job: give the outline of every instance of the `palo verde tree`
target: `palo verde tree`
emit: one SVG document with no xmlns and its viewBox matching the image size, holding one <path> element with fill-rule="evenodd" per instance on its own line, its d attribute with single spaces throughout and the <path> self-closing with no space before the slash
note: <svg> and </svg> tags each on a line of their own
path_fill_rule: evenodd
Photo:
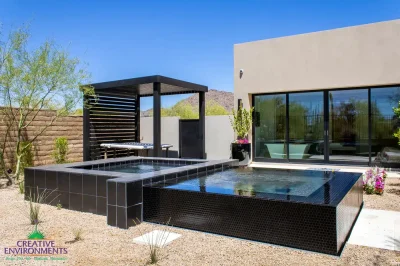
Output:
<svg viewBox="0 0 400 266">
<path fill-rule="evenodd" d="M 21 162 L 27 149 L 59 118 L 69 114 L 76 109 L 77 104 L 82 104 L 83 95 L 94 95 L 94 87 L 82 85 L 88 83 L 89 74 L 82 68 L 78 59 L 71 57 L 69 53 L 51 41 L 46 41 L 35 49 L 30 49 L 28 42 L 30 37 L 29 28 L 23 27 L 9 33 L 0 43 L 0 107 L 0 114 L 5 135 L 0 137 L 2 144 L 0 155 L 0 160 L 4 175 L 8 180 L 9 185 L 15 182 L 20 183 L 21 167 Z M 13 172 L 9 173 L 6 168 L 4 153 L 7 147 L 13 149 L 15 164 L 12 168 Z M 53 113 L 47 121 L 32 129 L 32 126 L 44 110 L 49 110 Z"/>
</svg>

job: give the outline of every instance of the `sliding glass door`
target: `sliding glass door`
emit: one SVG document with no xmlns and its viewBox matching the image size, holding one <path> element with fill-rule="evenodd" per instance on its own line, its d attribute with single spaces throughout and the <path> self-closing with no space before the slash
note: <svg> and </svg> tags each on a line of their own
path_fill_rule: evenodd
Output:
<svg viewBox="0 0 400 266">
<path fill-rule="evenodd" d="M 353 90 L 341 90 L 329 91 L 329 161 L 334 162 L 353 163 L 351 162 L 369 164 L 369 133 L 368 129 L 369 125 L 368 104 L 368 89 L 357 89 Z"/>
<path fill-rule="evenodd" d="M 254 101 L 254 111 L 255 115 L 254 128 L 254 157 L 264 159 L 273 159 L 277 160 L 282 159 L 287 159 L 286 144 L 286 94 L 277 94 L 275 95 L 265 95 L 255 96 Z"/>
<path fill-rule="evenodd" d="M 304 93 L 292 93 L 288 95 L 289 99 L 289 160 L 316 160 L 320 161 L 324 160 L 324 109 L 323 92 L 306 92 Z"/>
<path fill-rule="evenodd" d="M 385 87 L 381 88 L 373 88 L 317 91 L 313 92 L 288 93 L 261 95 L 253 95 L 254 111 L 253 135 L 254 151 L 253 158 L 257 161 L 290 161 L 317 162 L 343 164 L 356 164 L 360 165 L 375 164 L 387 167 L 400 167 L 400 147 L 397 138 L 393 135 L 400 126 L 399 118 L 394 114 L 393 107 L 397 106 L 400 100 L 400 87 Z"/>
<path fill-rule="evenodd" d="M 397 106 L 400 100 L 400 87 L 388 87 L 384 88 L 371 88 L 371 121 L 372 125 L 371 134 L 371 162 L 374 164 L 378 164 L 384 167 L 392 167 L 397 168 L 400 164 L 400 152 L 399 139 L 394 136 L 394 133 L 398 131 L 398 127 L 400 127 L 400 119 L 395 114 L 393 108 Z"/>
</svg>

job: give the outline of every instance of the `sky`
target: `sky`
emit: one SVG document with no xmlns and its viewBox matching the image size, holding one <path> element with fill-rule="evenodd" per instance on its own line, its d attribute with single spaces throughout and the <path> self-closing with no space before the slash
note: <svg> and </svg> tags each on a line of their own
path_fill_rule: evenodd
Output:
<svg viewBox="0 0 400 266">
<path fill-rule="evenodd" d="M 4 37 L 9 30 L 28 23 L 32 34 L 30 45 L 36 47 L 49 38 L 69 50 L 72 55 L 87 63 L 87 70 L 92 74 L 92 83 L 152 75 L 162 75 L 208 86 L 209 88 L 233 92 L 233 45 L 239 43 L 370 23 L 400 18 L 400 1 L 341 0 L 278 0 L 250 1 L 221 0 L 153 1 L 149 0 L 127 1 L 93 1 L 89 0 L 73 1 L 37 1 L 0 0 L 0 21 Z M 162 97 L 163 107 L 169 107 L 188 95 Z M 150 108 L 152 103 L 150 98 L 141 101 L 142 111 Z"/>
</svg>

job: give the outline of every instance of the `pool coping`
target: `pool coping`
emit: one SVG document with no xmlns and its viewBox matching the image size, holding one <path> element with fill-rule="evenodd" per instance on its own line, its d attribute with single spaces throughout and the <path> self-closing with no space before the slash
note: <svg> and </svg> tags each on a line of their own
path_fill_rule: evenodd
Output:
<svg viewBox="0 0 400 266">
<path fill-rule="evenodd" d="M 59 164 L 25 168 L 25 200 L 33 193 L 40 193 L 47 190 L 52 192 L 51 197 L 46 197 L 46 204 L 56 205 L 56 199 L 64 208 L 107 216 L 107 224 L 126 229 L 134 225 L 133 218 L 143 222 L 143 185 L 164 181 L 205 171 L 214 171 L 214 169 L 227 169 L 238 165 L 238 160 L 231 159 L 219 160 L 190 159 L 128 156 L 130 157 L 114 158 L 64 164 Z M 143 173 L 127 173 L 104 170 L 99 170 L 99 167 L 126 166 L 144 162 L 149 163 L 172 164 L 178 167 Z"/>
<path fill-rule="evenodd" d="M 186 170 L 190 170 L 194 169 L 222 164 L 230 163 L 235 165 L 238 160 L 234 159 L 213 160 L 197 159 L 164 158 L 155 157 L 128 156 L 130 157 L 103 159 L 91 161 L 69 163 L 65 164 L 57 164 L 24 168 L 28 170 L 37 170 L 60 171 L 68 173 L 89 174 L 103 176 L 113 176 L 115 181 L 120 182 L 138 181 L 147 179 L 162 175 L 165 175 Z M 118 163 L 129 161 L 138 161 L 143 160 L 157 162 L 190 162 L 193 164 L 177 164 L 182 166 L 175 167 L 168 169 L 143 173 L 125 173 L 114 171 L 109 171 L 79 168 L 98 165 L 102 164 L 113 163 L 118 166 Z"/>
</svg>

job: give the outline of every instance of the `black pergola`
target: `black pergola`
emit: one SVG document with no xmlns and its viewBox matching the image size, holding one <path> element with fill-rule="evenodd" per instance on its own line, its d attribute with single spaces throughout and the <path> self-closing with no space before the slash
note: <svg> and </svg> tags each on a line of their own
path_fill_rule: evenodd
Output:
<svg viewBox="0 0 400 266">
<path fill-rule="evenodd" d="M 190 93 L 199 93 L 199 132 L 198 136 L 201 144 L 200 158 L 205 159 L 205 92 L 209 91 L 207 86 L 206 86 L 157 75 L 129 79 L 114 81 L 91 84 L 94 88 L 96 96 L 87 98 L 92 104 L 90 108 L 84 108 L 83 117 L 83 159 L 87 161 L 101 158 L 104 151 L 99 145 L 103 143 L 111 143 L 140 142 L 140 97 L 153 96 L 153 143 L 154 147 L 153 152 L 153 157 L 161 157 L 162 152 L 161 145 L 161 95 L 168 95 Z M 114 156 L 123 156 L 130 155 L 128 151 L 118 151 Z"/>
</svg>

